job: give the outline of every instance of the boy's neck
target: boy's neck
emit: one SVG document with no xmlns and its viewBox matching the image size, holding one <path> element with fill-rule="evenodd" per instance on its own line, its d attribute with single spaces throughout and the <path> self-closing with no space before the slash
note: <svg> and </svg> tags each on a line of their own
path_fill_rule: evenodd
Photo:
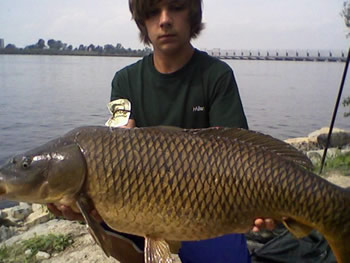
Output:
<svg viewBox="0 0 350 263">
<path fill-rule="evenodd" d="M 165 54 L 161 52 L 154 51 L 153 56 L 153 61 L 154 65 L 158 72 L 165 74 L 169 74 L 177 71 L 187 64 L 188 62 L 191 58 L 194 52 L 194 48 L 190 44 L 187 48 L 180 52 L 177 52 L 169 54 Z"/>
</svg>

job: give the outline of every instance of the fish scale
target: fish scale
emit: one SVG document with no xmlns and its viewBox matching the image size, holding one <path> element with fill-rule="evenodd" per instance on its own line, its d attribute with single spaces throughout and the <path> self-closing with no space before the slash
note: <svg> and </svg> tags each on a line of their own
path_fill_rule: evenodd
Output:
<svg viewBox="0 0 350 263">
<path fill-rule="evenodd" d="M 115 230 L 146 237 L 148 244 L 156 244 L 159 238 L 173 241 L 206 239 L 229 233 L 242 233 L 248 230 L 256 218 L 270 218 L 283 221 L 287 228 L 298 237 L 304 236 L 313 229 L 320 231 L 328 241 L 339 263 L 350 262 L 350 192 L 336 186 L 309 171 L 310 162 L 304 155 L 285 143 L 263 134 L 235 128 L 214 128 L 198 130 L 184 130 L 173 128 L 160 127 L 127 129 L 113 129 L 105 127 L 81 127 L 56 140 L 25 154 L 25 156 L 37 156 L 43 153 L 52 152 L 72 155 L 77 161 L 65 166 L 65 162 L 69 162 L 70 158 L 66 158 L 56 164 L 70 171 L 76 166 L 81 170 L 85 169 L 85 181 L 80 190 L 76 188 L 76 193 L 83 193 L 90 199 L 105 222 Z M 12 167 L 21 162 L 24 156 L 18 156 L 8 165 Z M 8 192 L 11 186 L 4 186 L 0 176 L 0 192 Z M 1 168 L 1 177 L 5 173 L 7 168 Z M 18 168 L 13 168 L 17 174 Z"/>
<path fill-rule="evenodd" d="M 142 213 L 161 213 L 165 206 L 170 205 L 175 207 L 174 213 L 170 214 L 171 218 L 181 217 L 183 211 L 196 210 L 196 215 L 191 211 L 187 215 L 209 219 L 215 217 L 215 220 L 225 220 L 230 213 L 235 218 L 230 218 L 231 222 L 236 220 L 240 222 L 239 211 L 244 211 L 244 208 L 249 206 L 258 207 L 262 210 L 266 210 L 263 199 L 272 200 L 275 195 L 276 191 L 266 191 L 264 198 L 255 198 L 251 200 L 246 197 L 259 192 L 259 185 L 255 183 L 264 177 L 268 189 L 274 189 L 275 176 L 263 176 L 259 175 L 253 176 L 250 170 L 251 165 L 246 165 L 247 161 L 241 163 L 240 159 L 246 160 L 250 158 L 238 153 L 244 152 L 244 145 L 221 144 L 216 140 L 216 136 L 212 136 L 207 144 L 197 138 L 173 138 L 174 132 L 165 135 L 152 134 L 151 130 L 147 133 L 134 135 L 129 138 L 102 138 L 107 147 L 116 147 L 122 157 L 118 160 L 113 160 L 113 163 L 118 163 L 120 168 L 114 172 L 121 178 L 119 182 L 115 180 L 109 184 L 116 188 L 120 187 L 120 194 L 116 189 L 110 192 L 114 197 L 113 202 L 118 203 L 116 196 L 120 196 L 124 209 L 127 204 L 132 206 L 131 211 L 138 214 L 137 206 L 143 197 L 148 204 L 154 202 L 159 204 L 146 212 L 147 206 L 142 204 Z M 272 163 L 272 156 L 260 154 L 259 159 L 255 160 L 256 171 L 264 171 L 268 167 L 278 166 L 278 162 Z M 209 161 L 213 159 L 218 166 L 223 162 L 228 165 L 223 169 L 228 176 L 216 183 L 213 178 L 217 177 L 217 167 Z M 177 188 L 173 189 L 166 184 L 161 183 L 165 181 L 160 179 L 160 175 L 167 175 L 171 180 L 175 180 Z M 227 161 L 227 154 L 223 159 L 218 153 L 219 144 L 224 152 L 229 153 L 233 156 L 233 161 Z M 175 156 L 187 157 L 189 163 L 179 160 L 185 167 L 173 165 L 179 162 Z M 162 232 L 166 230 L 157 230 L 156 224 L 162 222 L 154 222 L 149 230 L 149 235 L 153 232 Z M 115 175 L 106 176 L 104 172 L 98 176 L 98 181 L 103 181 L 110 177 L 115 179 Z M 225 188 L 237 189 L 236 195 L 225 195 Z M 251 174 L 230 182 L 230 177 L 247 174 Z M 207 194 L 199 199 L 197 193 L 203 191 Z M 98 151 L 90 158 L 99 160 Z M 201 175 L 195 182 L 194 176 L 196 172 Z M 138 182 L 135 177 L 137 173 L 143 180 Z M 193 190 L 193 185 L 197 185 L 198 192 Z M 137 152 L 133 144 L 140 146 Z M 148 153 L 140 157 L 139 152 Z M 177 169 L 169 170 L 169 167 L 177 167 Z M 208 189 L 208 185 L 212 185 L 213 190 Z M 131 197 L 135 195 L 139 195 L 135 200 Z M 167 150 L 176 153 L 166 154 Z M 293 182 L 293 177 L 288 176 L 289 180 Z M 206 233 L 207 237 L 211 237 L 211 233 Z M 185 239 L 193 239 L 192 235 Z M 101 198 L 101 204 L 106 201 Z M 215 226 L 213 232 L 218 232 Z M 142 172 L 144 168 L 148 174 Z M 114 227 L 112 219 L 110 225 Z M 187 229 L 189 225 L 182 225 Z M 297 198 L 295 193 L 292 199 Z M 121 207 L 116 205 L 115 210 Z M 237 207 L 233 206 L 235 200 Z M 181 149 L 181 155 L 177 150 Z M 290 191 L 294 193 L 294 187 Z M 125 214 L 125 220 L 129 221 Z M 136 230 L 134 234 L 140 234 Z M 101 138 L 104 136 L 96 135 Z M 206 144 L 210 147 L 205 148 Z M 141 169 L 137 170 L 140 165 Z"/>
</svg>

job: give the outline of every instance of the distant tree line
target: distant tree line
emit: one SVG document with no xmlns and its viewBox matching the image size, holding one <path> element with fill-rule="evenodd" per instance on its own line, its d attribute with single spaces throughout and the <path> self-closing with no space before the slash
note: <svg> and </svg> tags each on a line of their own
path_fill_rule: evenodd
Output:
<svg viewBox="0 0 350 263">
<path fill-rule="evenodd" d="M 107 44 L 103 46 L 96 46 L 93 44 L 86 46 L 82 44 L 75 48 L 71 45 L 64 43 L 60 40 L 56 40 L 52 39 L 48 40 L 47 43 L 43 39 L 39 39 L 37 43 L 29 45 L 24 48 L 18 48 L 13 44 L 8 44 L 4 49 L 0 49 L 0 54 L 35 54 L 58 55 L 80 55 L 113 56 L 143 56 L 149 54 L 152 50 L 146 46 L 144 49 L 139 49 L 135 50 L 130 48 L 124 48 L 119 42 L 115 46 L 111 44 Z"/>
</svg>

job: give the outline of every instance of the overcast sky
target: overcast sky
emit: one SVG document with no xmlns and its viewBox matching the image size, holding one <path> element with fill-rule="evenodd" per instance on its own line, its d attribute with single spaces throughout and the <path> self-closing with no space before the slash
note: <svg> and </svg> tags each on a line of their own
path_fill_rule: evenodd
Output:
<svg viewBox="0 0 350 263">
<path fill-rule="evenodd" d="M 344 0 L 203 0 L 204 7 L 203 18 L 206 28 L 197 40 L 193 41 L 194 45 L 199 48 L 246 49 L 348 49 L 350 39 L 345 39 L 346 30 L 343 20 L 340 15 Z M 5 45 L 11 43 L 21 48 L 37 42 L 39 38 L 60 40 L 75 47 L 81 44 L 87 45 L 91 44 L 100 45 L 121 43 L 124 47 L 137 48 L 145 47 L 139 42 L 137 27 L 131 19 L 128 7 L 128 0 L 63 0 L 59 1 L 45 0 L 0 0 L 0 38 L 5 39 Z"/>
</svg>

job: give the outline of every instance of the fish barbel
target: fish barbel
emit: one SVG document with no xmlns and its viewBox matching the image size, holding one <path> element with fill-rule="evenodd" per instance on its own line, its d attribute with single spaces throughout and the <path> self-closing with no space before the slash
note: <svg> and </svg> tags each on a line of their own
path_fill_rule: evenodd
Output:
<svg viewBox="0 0 350 263">
<path fill-rule="evenodd" d="M 282 222 L 297 237 L 306 236 L 313 228 L 322 233 L 329 243 L 339 263 L 350 263 L 350 192 L 327 181 L 309 171 L 311 163 L 305 156 L 286 143 L 263 134 L 236 128 L 215 128 L 188 130 L 165 127 L 155 127 L 127 129 L 89 126 L 75 129 L 65 135 L 31 151 L 16 156 L 0 169 L 0 196 L 6 199 L 36 203 L 61 203 L 73 206 L 82 194 L 96 209 L 108 226 L 118 231 L 146 237 L 145 257 L 146 262 L 160 261 L 167 262 L 167 255 L 154 253 L 160 247 L 167 254 L 168 248 L 165 241 L 202 240 L 230 233 L 242 233 L 247 231 L 253 223 L 255 218 L 271 218 Z M 80 208 L 84 202 L 77 203 Z"/>
</svg>

